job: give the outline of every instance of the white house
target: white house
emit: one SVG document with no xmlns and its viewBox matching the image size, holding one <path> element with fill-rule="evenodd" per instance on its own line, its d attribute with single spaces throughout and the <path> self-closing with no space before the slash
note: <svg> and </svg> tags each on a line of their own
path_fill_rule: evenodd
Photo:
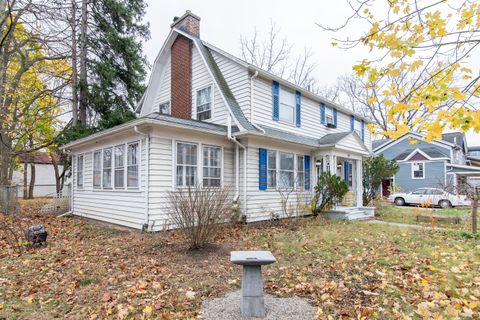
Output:
<svg viewBox="0 0 480 320">
<path fill-rule="evenodd" d="M 367 119 L 270 73 L 249 64 L 207 43 L 200 38 L 200 18 L 188 11 L 172 23 L 170 32 L 155 61 L 148 87 L 137 109 L 138 119 L 75 141 L 65 146 L 73 155 L 74 184 L 72 202 L 74 214 L 135 228 L 144 228 L 155 231 L 168 226 L 168 206 L 166 198 L 171 190 L 200 183 L 207 186 L 232 186 L 234 192 L 232 201 L 237 201 L 247 222 L 270 219 L 273 214 L 281 214 L 281 200 L 277 188 L 291 187 L 304 196 L 311 197 L 316 176 L 322 171 L 329 170 L 347 180 L 351 191 L 347 201 L 353 208 L 362 206 L 362 160 L 371 154 L 371 138 L 366 126 Z"/>
</svg>

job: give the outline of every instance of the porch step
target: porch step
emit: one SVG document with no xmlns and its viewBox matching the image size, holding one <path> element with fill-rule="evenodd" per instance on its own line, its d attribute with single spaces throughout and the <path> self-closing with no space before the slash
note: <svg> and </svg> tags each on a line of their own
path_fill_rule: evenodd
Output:
<svg viewBox="0 0 480 320">
<path fill-rule="evenodd" d="M 331 211 L 327 214 L 327 217 L 331 219 L 348 220 L 365 220 L 372 219 L 374 218 L 374 214 L 373 210 L 367 210 L 363 208 L 353 207 L 341 207 Z"/>
</svg>

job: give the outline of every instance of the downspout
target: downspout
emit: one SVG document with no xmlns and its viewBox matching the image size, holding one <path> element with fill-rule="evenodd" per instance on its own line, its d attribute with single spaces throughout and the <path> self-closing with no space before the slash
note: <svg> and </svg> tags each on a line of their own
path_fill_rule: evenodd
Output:
<svg viewBox="0 0 480 320">
<path fill-rule="evenodd" d="M 146 159 L 146 174 L 145 181 L 146 179 L 145 194 L 145 222 L 142 228 L 142 231 L 147 231 L 149 226 L 149 180 L 150 174 L 149 170 L 150 150 L 150 135 L 146 133 L 140 131 L 137 126 L 134 126 L 134 129 L 135 133 L 139 134 L 145 137 Z M 141 183 L 141 176 L 140 174 L 140 179 L 139 183 Z"/>
<path fill-rule="evenodd" d="M 250 77 L 250 121 L 253 126 L 264 134 L 266 134 L 265 133 L 264 129 L 263 129 L 254 123 L 254 106 L 253 108 L 254 96 L 253 92 L 254 90 L 254 79 L 258 77 L 258 70 L 256 70 L 254 74 Z"/>
<path fill-rule="evenodd" d="M 244 176 L 244 184 L 243 188 L 244 190 L 243 199 L 245 210 L 246 212 L 247 192 L 246 194 L 247 188 L 247 172 L 246 168 L 247 160 L 246 151 L 246 147 L 239 142 L 236 138 L 232 136 L 231 127 L 231 117 L 228 113 L 227 124 L 227 138 L 231 141 L 236 144 L 236 157 L 235 155 L 236 162 L 235 175 L 236 179 L 235 186 L 236 190 L 235 191 L 234 201 L 237 201 L 239 197 L 239 182 L 240 178 L 239 169 L 239 148 L 243 148 Z"/>
</svg>

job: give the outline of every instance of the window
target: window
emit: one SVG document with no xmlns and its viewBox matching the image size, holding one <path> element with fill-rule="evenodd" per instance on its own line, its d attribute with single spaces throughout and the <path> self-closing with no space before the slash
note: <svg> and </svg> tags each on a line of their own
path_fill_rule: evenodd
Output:
<svg viewBox="0 0 480 320">
<path fill-rule="evenodd" d="M 412 163 L 412 178 L 415 179 L 423 179 L 424 177 L 424 163 L 422 162 L 416 162 Z"/>
<path fill-rule="evenodd" d="M 267 153 L 267 181 L 267 188 L 275 188 L 276 186 L 276 167 L 277 169 L 276 160 L 276 151 L 268 150 Z"/>
<path fill-rule="evenodd" d="M 203 146 L 203 186 L 208 187 L 221 187 L 221 161 L 222 163 L 221 155 L 221 151 L 222 151 L 220 147 L 210 146 Z"/>
<path fill-rule="evenodd" d="M 421 195 L 425 194 L 426 190 L 424 189 L 418 189 L 413 192 L 412 193 L 412 194 L 417 195 Z"/>
<path fill-rule="evenodd" d="M 170 102 L 168 101 L 169 102 L 160 103 L 159 106 L 159 113 L 162 114 L 171 114 L 170 106 Z"/>
<path fill-rule="evenodd" d="M 426 190 L 425 194 L 434 195 L 442 195 L 445 193 L 442 190 L 438 189 L 426 189 Z"/>
<path fill-rule="evenodd" d="M 114 184 L 115 188 L 124 188 L 124 176 L 125 171 L 124 169 L 125 149 L 125 145 L 120 145 L 115 147 L 114 158 Z"/>
<path fill-rule="evenodd" d="M 297 188 L 304 188 L 305 175 L 304 174 L 304 156 L 300 155 L 297 155 L 297 176 L 296 180 L 297 184 Z"/>
<path fill-rule="evenodd" d="M 206 120 L 211 119 L 211 115 L 212 97 L 211 98 L 212 87 L 210 86 L 211 87 L 204 88 L 197 91 L 196 100 L 196 104 L 197 120 Z"/>
<path fill-rule="evenodd" d="M 102 167 L 101 169 L 102 164 L 102 160 L 101 156 L 102 154 L 101 150 L 99 150 L 94 152 L 93 169 L 93 187 L 96 188 L 101 188 L 102 176 Z"/>
<path fill-rule="evenodd" d="M 279 187 L 282 188 L 293 188 L 294 186 L 294 156 L 293 154 L 285 153 L 280 152 L 279 155 L 280 162 L 279 179 Z"/>
<path fill-rule="evenodd" d="M 112 148 L 108 148 L 103 150 L 103 188 L 111 188 L 112 186 Z"/>
<path fill-rule="evenodd" d="M 139 186 L 139 143 L 135 142 L 128 144 L 127 149 L 127 188 L 138 188 Z"/>
<path fill-rule="evenodd" d="M 196 184 L 197 168 L 197 145 L 189 143 L 182 143 L 178 142 L 177 144 L 176 167 L 176 184 L 178 187 L 193 186 Z"/>
<path fill-rule="evenodd" d="M 329 124 L 334 124 L 333 109 L 329 107 L 326 107 L 325 110 L 326 123 Z"/>
<path fill-rule="evenodd" d="M 287 90 L 281 86 L 280 91 L 280 96 L 279 101 L 280 99 L 279 108 L 279 120 L 281 120 L 290 123 L 294 123 L 295 115 L 295 108 L 296 104 L 295 99 L 295 93 Z"/>
<path fill-rule="evenodd" d="M 361 121 L 357 120 L 355 120 L 355 124 L 354 126 L 355 132 L 359 135 L 357 136 L 362 137 L 361 129 L 362 125 L 361 127 Z"/>
<path fill-rule="evenodd" d="M 84 159 L 84 155 L 78 155 L 77 158 L 77 186 L 81 188 L 83 188 L 83 177 Z"/>
</svg>

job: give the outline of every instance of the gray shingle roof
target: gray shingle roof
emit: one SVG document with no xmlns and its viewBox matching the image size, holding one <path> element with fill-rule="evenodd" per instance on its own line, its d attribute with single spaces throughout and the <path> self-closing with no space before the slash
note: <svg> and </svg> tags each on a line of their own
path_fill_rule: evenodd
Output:
<svg viewBox="0 0 480 320">
<path fill-rule="evenodd" d="M 319 139 L 318 142 L 321 145 L 330 145 L 335 144 L 337 143 L 348 135 L 352 133 L 352 131 L 348 131 L 346 132 L 334 133 L 328 134 Z"/>
<path fill-rule="evenodd" d="M 176 117 L 169 115 L 162 114 L 155 112 L 142 117 L 144 118 L 153 119 L 175 124 L 186 126 L 194 128 L 220 132 L 221 133 L 227 133 L 227 128 L 226 126 L 205 122 L 192 119 L 188 119 Z"/>
<path fill-rule="evenodd" d="M 388 142 L 392 140 L 391 139 L 385 138 L 386 139 L 381 139 L 372 141 L 372 146 L 373 150 L 374 150 L 382 146 Z"/>
<path fill-rule="evenodd" d="M 235 117 L 243 128 L 248 131 L 258 131 L 248 120 L 245 116 L 241 108 L 238 104 L 225 79 L 216 62 L 215 61 L 211 52 L 203 43 L 200 39 L 196 38 L 192 38 L 196 43 L 200 49 L 200 52 L 204 58 L 215 79 L 215 80 L 218 85 L 221 92 Z"/>
<path fill-rule="evenodd" d="M 296 143 L 313 146 L 313 147 L 317 147 L 318 145 L 318 139 L 312 138 L 306 136 L 293 133 L 285 131 L 262 125 L 263 126 L 259 126 L 265 131 L 265 136 L 290 142 Z"/>
<path fill-rule="evenodd" d="M 425 153 L 425 154 L 431 158 L 441 158 L 448 157 L 450 156 L 446 154 L 435 148 L 421 148 L 420 150 Z M 417 148 L 408 148 L 394 158 L 394 160 L 400 161 L 406 159 L 408 155 L 409 155 Z"/>
<path fill-rule="evenodd" d="M 458 146 L 463 147 L 464 141 L 464 133 L 460 132 L 453 132 L 449 133 L 446 133 L 442 134 L 442 140 L 449 142 Z"/>
</svg>

